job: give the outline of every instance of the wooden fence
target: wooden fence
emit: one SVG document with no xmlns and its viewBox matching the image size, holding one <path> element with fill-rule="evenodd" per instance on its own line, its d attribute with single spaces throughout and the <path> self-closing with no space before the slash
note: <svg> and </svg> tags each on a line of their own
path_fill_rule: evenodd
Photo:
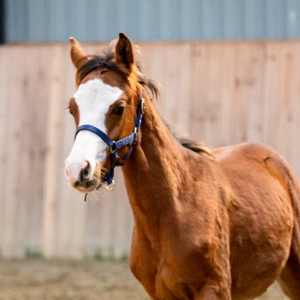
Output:
<svg viewBox="0 0 300 300">
<path fill-rule="evenodd" d="M 120 169 L 116 176 L 116 188 L 113 192 L 101 191 L 90 196 L 87 202 L 83 202 L 83 195 L 70 188 L 64 176 L 64 161 L 72 146 L 75 127 L 72 119 L 65 108 L 74 91 L 74 69 L 69 60 L 69 44 L 46 44 L 42 45 L 9 45 L 0 47 L 0 191 L 0 255 L 4 257 L 17 257 L 43 255 L 47 257 L 57 256 L 79 258 L 87 257 L 122 258 L 129 254 L 133 222 Z M 144 73 L 163 85 L 160 109 L 166 119 L 177 124 L 194 138 L 203 141 L 209 146 L 213 147 L 248 141 L 264 142 L 279 151 L 289 162 L 300 179 L 300 41 L 262 41 L 258 42 L 217 42 L 145 43 L 140 45 L 142 55 L 138 58 L 142 63 Z M 90 53 L 99 52 L 100 44 L 88 44 L 83 47 Z"/>
</svg>

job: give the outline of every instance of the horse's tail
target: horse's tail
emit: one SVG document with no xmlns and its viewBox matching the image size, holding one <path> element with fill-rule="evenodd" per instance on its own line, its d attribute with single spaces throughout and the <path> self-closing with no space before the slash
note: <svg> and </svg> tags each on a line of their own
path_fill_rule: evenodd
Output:
<svg viewBox="0 0 300 300">
<path fill-rule="evenodd" d="M 292 299 L 299 299 L 300 291 L 300 185 L 298 180 L 287 163 L 286 163 L 284 159 L 280 157 L 276 158 L 270 158 L 270 160 L 268 163 L 267 161 L 268 167 L 273 166 L 273 171 L 276 169 L 279 173 L 279 178 L 283 180 L 290 197 L 294 216 L 292 238 L 289 257 L 283 270 L 280 275 L 279 280 L 278 280 L 284 292 Z"/>
</svg>

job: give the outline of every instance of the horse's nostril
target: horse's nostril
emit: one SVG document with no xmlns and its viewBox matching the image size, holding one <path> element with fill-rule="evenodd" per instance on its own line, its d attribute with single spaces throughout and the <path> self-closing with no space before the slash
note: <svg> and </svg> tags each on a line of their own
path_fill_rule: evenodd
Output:
<svg viewBox="0 0 300 300">
<path fill-rule="evenodd" d="M 89 164 L 87 161 L 87 166 L 85 168 L 81 169 L 79 176 L 79 180 L 82 182 L 87 181 L 89 178 Z"/>
</svg>

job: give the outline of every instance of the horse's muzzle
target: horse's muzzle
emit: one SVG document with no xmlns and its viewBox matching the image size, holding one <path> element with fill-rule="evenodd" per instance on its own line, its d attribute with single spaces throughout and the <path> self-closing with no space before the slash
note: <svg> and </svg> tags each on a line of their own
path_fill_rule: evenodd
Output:
<svg viewBox="0 0 300 300">
<path fill-rule="evenodd" d="M 93 190 L 96 186 L 96 181 L 93 177 L 92 169 L 91 164 L 87 161 L 82 161 L 68 160 L 67 158 L 65 166 L 65 173 L 67 178 L 72 186 L 79 191 L 86 192 Z"/>
</svg>

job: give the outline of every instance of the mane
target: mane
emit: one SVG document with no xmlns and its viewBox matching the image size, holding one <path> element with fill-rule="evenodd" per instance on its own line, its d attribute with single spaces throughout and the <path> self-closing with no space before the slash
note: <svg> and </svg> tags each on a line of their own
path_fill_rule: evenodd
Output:
<svg viewBox="0 0 300 300">
<path fill-rule="evenodd" d="M 177 127 L 175 125 L 171 125 L 167 122 L 164 119 L 164 122 L 167 127 L 172 134 L 181 145 L 186 148 L 201 155 L 207 155 L 211 157 L 212 158 L 214 158 L 214 156 L 211 149 L 202 142 L 199 142 L 194 140 L 187 135 L 179 131 Z"/>
<path fill-rule="evenodd" d="M 139 66 L 134 65 L 132 75 L 129 70 L 116 62 L 115 59 L 116 55 L 114 50 L 115 42 L 113 41 L 109 46 L 103 49 L 100 55 L 87 55 L 88 61 L 81 66 L 78 70 L 76 74 L 76 79 L 77 83 L 81 82 L 84 77 L 93 71 L 99 70 L 112 70 L 120 76 L 130 85 L 130 80 L 129 78 L 133 76 L 136 82 L 140 84 L 145 88 L 150 91 L 152 96 L 151 100 L 152 102 L 154 98 L 157 102 L 160 96 L 159 89 L 156 83 L 152 80 L 147 78 L 142 72 Z M 177 130 L 172 127 L 166 122 L 164 121 L 172 134 L 179 141 L 182 146 L 195 152 L 201 155 L 206 154 L 213 157 L 212 151 L 203 143 L 195 141 L 190 138 L 183 135 L 179 134 Z"/>
<path fill-rule="evenodd" d="M 159 89 L 155 82 L 153 80 L 149 79 L 143 74 L 138 65 L 134 65 L 132 73 L 126 68 L 119 64 L 115 60 L 116 55 L 115 53 L 114 46 L 115 42 L 113 41 L 109 46 L 103 49 L 100 55 L 87 55 L 88 61 L 79 68 L 76 75 L 76 81 L 79 82 L 87 75 L 91 72 L 97 70 L 111 70 L 120 75 L 130 86 L 130 79 L 133 77 L 135 81 L 142 85 L 146 89 L 151 92 L 151 99 L 153 102 L 153 99 L 158 100 L 160 96 Z"/>
<path fill-rule="evenodd" d="M 201 155 L 205 155 L 203 154 L 210 156 L 211 158 L 215 158 L 213 154 L 211 149 L 204 144 L 206 143 L 194 141 L 193 139 L 184 137 L 176 137 L 179 142 L 180 142 L 182 146 L 195 152 Z"/>
</svg>

